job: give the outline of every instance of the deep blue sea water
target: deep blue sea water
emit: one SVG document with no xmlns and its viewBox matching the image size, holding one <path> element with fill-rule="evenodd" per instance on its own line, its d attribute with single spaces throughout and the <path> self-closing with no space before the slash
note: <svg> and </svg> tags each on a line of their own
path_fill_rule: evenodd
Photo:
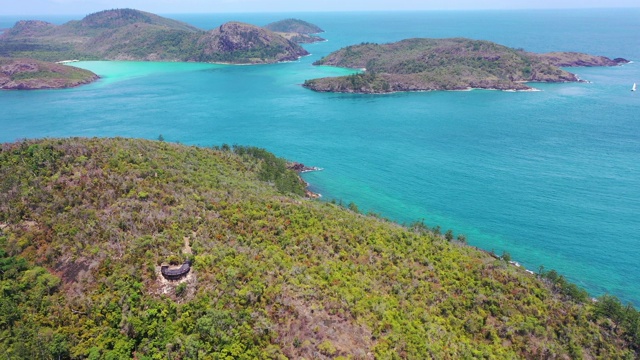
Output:
<svg viewBox="0 0 640 360">
<path fill-rule="evenodd" d="M 260 25 L 288 17 L 299 17 L 325 28 L 328 42 L 306 45 L 312 55 L 292 63 L 257 66 L 235 66 L 204 64 L 113 62 L 87 62 L 76 64 L 102 75 L 100 82 L 79 88 L 59 91 L 0 92 L 0 142 L 26 138 L 77 136 L 120 136 L 156 139 L 161 133 L 166 140 L 205 146 L 224 143 L 262 146 L 284 157 L 326 169 L 304 176 L 324 198 L 356 203 L 361 210 L 375 212 L 402 223 L 418 220 L 466 234 L 471 244 L 501 254 L 504 250 L 529 269 L 554 268 L 595 295 L 610 293 L 640 306 L 640 99 L 640 92 L 631 93 L 631 83 L 640 82 L 640 10 L 601 10 L 344 13 L 168 15 L 208 30 L 232 19 Z M 636 60 L 633 64 L 611 68 L 577 68 L 571 70 L 590 83 L 536 85 L 540 92 L 516 93 L 489 91 L 404 93 L 385 95 L 316 94 L 299 86 L 305 79 L 351 72 L 344 69 L 311 66 L 312 62 L 343 46 L 365 42 L 389 42 L 411 37 L 466 37 L 489 40 L 532 51 L 577 51 Z M 18 18 L 0 17 L 0 28 L 10 27 Z M 76 17 L 40 18 L 60 23 Z"/>
</svg>

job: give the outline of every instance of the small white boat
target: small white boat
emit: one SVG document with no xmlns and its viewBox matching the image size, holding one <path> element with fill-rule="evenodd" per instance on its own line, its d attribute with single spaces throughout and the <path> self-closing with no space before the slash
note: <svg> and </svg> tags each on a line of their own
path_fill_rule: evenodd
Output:
<svg viewBox="0 0 640 360">
<path fill-rule="evenodd" d="M 632 87 L 631 91 L 636 91 L 636 83 L 634 83 Z"/>
</svg>

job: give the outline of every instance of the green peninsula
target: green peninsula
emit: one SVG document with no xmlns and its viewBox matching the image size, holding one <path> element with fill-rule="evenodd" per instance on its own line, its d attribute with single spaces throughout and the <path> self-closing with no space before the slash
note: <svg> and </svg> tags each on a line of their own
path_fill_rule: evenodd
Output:
<svg viewBox="0 0 640 360">
<path fill-rule="evenodd" d="M 30 59 L 22 59 L 0 58 L 0 89 L 9 90 L 59 89 L 73 87 L 93 82 L 99 78 L 97 75 L 90 71 L 69 66 Z"/>
<path fill-rule="evenodd" d="M 507 90 L 533 90 L 526 82 L 573 82 L 580 81 L 577 76 L 560 68 L 574 66 L 613 66 L 629 62 L 620 58 L 612 60 L 606 57 L 567 52 L 561 53 L 536 54 L 486 41 L 461 38 L 441 39 L 414 38 L 387 44 L 364 43 L 359 45 L 349 46 L 332 53 L 318 61 L 313 65 L 328 65 L 365 70 L 361 73 L 348 76 L 308 80 L 302 85 L 315 91 L 358 93 L 384 93 L 402 91 L 463 90 L 473 88 Z"/>
<path fill-rule="evenodd" d="M 289 19 L 282 20 L 263 26 L 267 29 L 275 32 L 285 37 L 286 38 L 298 43 L 310 43 L 326 41 L 326 40 L 314 34 L 321 33 L 325 31 L 318 26 L 302 20 L 291 18 Z"/>
<path fill-rule="evenodd" d="M 22 141 L 0 145 L 0 352 L 4 359 L 152 359 L 223 359 L 345 358 L 362 359 L 543 359 L 630 359 L 638 356 L 640 341 L 640 314 L 607 295 L 597 302 L 553 271 L 534 275 L 498 257 L 464 244 L 464 239 L 418 223 L 406 227 L 330 203 L 305 199 L 296 174 L 286 168 L 286 162 L 262 149 L 234 146 L 205 148 L 142 140 L 70 138 Z M 173 281 L 164 277 L 162 264 L 182 269 Z"/>
<path fill-rule="evenodd" d="M 294 60 L 309 54 L 302 47 L 269 30 L 249 24 L 234 22 L 224 24 L 217 28 L 209 31 L 204 31 L 184 23 L 145 12 L 131 9 L 105 10 L 89 15 L 81 20 L 58 25 L 36 20 L 21 21 L 0 35 L 0 56 L 11 57 L 26 57 L 49 61 L 58 61 L 75 59 L 84 60 L 123 60 L 168 61 L 219 62 L 238 64 L 252 64 L 271 63 Z"/>
</svg>

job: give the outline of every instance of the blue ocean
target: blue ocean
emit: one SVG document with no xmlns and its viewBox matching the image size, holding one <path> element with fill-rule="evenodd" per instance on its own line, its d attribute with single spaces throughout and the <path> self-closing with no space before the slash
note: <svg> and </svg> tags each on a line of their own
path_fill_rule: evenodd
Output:
<svg viewBox="0 0 640 360">
<path fill-rule="evenodd" d="M 305 45 L 312 55 L 291 63 L 251 66 L 182 63 L 82 62 L 75 65 L 97 72 L 103 78 L 94 84 L 67 90 L 18 92 L 0 92 L 0 143 L 26 138 L 79 136 L 157 138 L 161 135 L 168 141 L 194 145 L 244 144 L 264 147 L 282 157 L 325 169 L 304 176 L 324 201 L 355 202 L 362 212 L 373 212 L 401 223 L 420 221 L 466 235 L 471 245 L 501 254 L 504 250 L 525 267 L 535 271 L 541 266 L 556 270 L 597 297 L 608 292 L 640 307 L 640 92 L 630 92 L 633 82 L 640 83 L 640 10 L 600 10 L 411 12 L 299 13 L 165 15 L 208 30 L 234 19 L 260 25 L 293 16 L 322 26 L 327 42 Z M 540 92 L 461 91 L 359 95 L 316 93 L 299 86 L 306 79 L 352 73 L 347 69 L 311 66 L 314 61 L 344 46 L 366 42 L 384 43 L 414 37 L 465 37 L 487 40 L 535 52 L 576 51 L 636 61 L 620 67 L 569 69 L 588 83 L 533 84 Z M 0 28 L 8 28 L 19 18 L 0 17 Z M 38 18 L 60 23 L 80 16 Z"/>
</svg>

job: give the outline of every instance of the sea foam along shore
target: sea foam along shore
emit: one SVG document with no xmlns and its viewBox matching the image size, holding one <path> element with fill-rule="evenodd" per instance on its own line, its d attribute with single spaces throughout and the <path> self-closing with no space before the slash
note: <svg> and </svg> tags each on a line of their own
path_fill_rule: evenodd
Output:
<svg viewBox="0 0 640 360">
<path fill-rule="evenodd" d="M 323 168 L 307 166 L 301 163 L 295 162 L 287 162 L 287 168 L 295 171 L 299 174 L 317 171 L 325 170 Z M 300 175 L 298 175 L 300 179 L 305 185 L 305 193 L 307 197 L 315 199 L 323 196 L 319 193 L 312 192 L 308 189 L 310 184 L 303 179 Z"/>
</svg>

